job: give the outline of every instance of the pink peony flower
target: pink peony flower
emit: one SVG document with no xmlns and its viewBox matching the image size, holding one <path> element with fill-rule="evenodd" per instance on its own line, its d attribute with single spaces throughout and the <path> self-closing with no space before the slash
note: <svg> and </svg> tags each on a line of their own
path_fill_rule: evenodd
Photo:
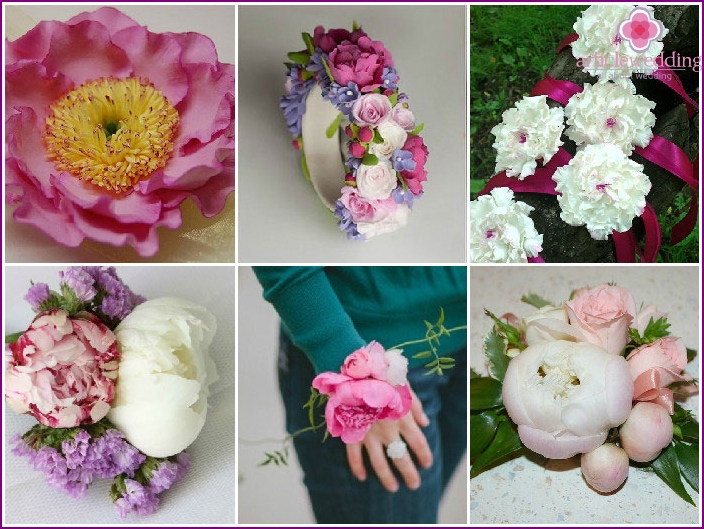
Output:
<svg viewBox="0 0 704 529">
<path fill-rule="evenodd" d="M 67 312 L 61 309 L 53 309 L 39 314 L 18 341 L 10 345 L 11 355 L 5 375 L 5 394 L 9 407 L 19 413 L 31 413 L 40 423 L 55 428 L 63 428 L 94 423 L 107 415 L 114 395 L 114 380 L 117 374 L 118 351 L 114 334 L 93 315 L 85 313 L 71 320 Z"/>
<path fill-rule="evenodd" d="M 345 208 L 349 210 L 355 223 L 364 222 L 378 222 L 386 217 L 398 207 L 393 198 L 384 200 L 370 200 L 360 196 L 356 189 L 348 186 L 342 189 L 342 194 L 340 200 Z"/>
<path fill-rule="evenodd" d="M 336 83 L 345 86 L 350 82 L 355 82 L 361 92 L 368 93 L 382 86 L 383 82 L 382 78 L 384 67 L 393 67 L 393 61 L 390 53 L 381 41 L 372 41 L 367 35 L 358 36 L 356 43 L 346 40 L 341 42 L 329 52 L 328 63 L 331 75 Z"/>
<path fill-rule="evenodd" d="M 314 31 L 313 42 L 315 48 L 319 48 L 325 53 L 329 53 L 342 42 L 347 41 L 356 44 L 360 37 L 367 36 L 367 34 L 360 28 L 351 32 L 344 29 L 332 29 L 326 32 L 322 26 L 317 26 Z"/>
<path fill-rule="evenodd" d="M 648 462 L 654 460 L 664 448 L 669 445 L 673 437 L 673 423 L 671 417 L 663 407 L 649 402 L 637 402 L 633 408 L 628 418 L 620 428 L 619 432 L 622 447 L 633 461 L 640 462 Z"/>
<path fill-rule="evenodd" d="M 341 369 L 341 374 L 356 379 L 371 378 L 386 381 L 387 377 L 388 364 L 383 346 L 376 341 L 372 341 L 367 345 L 359 349 L 347 356 Z"/>
<path fill-rule="evenodd" d="M 566 302 L 565 306 L 570 324 L 578 329 L 589 342 L 599 346 L 613 354 L 619 354 L 630 340 L 628 336 L 628 329 L 636 319 L 636 307 L 634 298 L 628 290 L 615 286 L 603 285 L 590 289 L 586 288 L 580 289 L 574 293 L 572 300 Z"/>
<path fill-rule="evenodd" d="M 420 195 L 423 190 L 422 182 L 427 181 L 427 173 L 425 166 L 429 152 L 421 137 L 416 135 L 409 135 L 402 149 L 411 152 L 413 159 L 416 163 L 416 168 L 412 171 L 405 170 L 400 173 L 406 184 L 410 190 L 414 195 Z"/>
<path fill-rule="evenodd" d="M 692 380 L 692 375 L 682 374 L 687 364 L 687 353 L 685 344 L 680 338 L 672 337 L 663 337 L 652 343 L 641 346 L 631 352 L 627 357 L 629 369 L 634 382 L 634 401 L 648 401 L 663 406 L 670 414 L 674 414 L 674 399 L 672 390 L 666 387 L 673 383 Z"/>
<path fill-rule="evenodd" d="M 603 493 L 608 493 L 613 491 L 620 487 L 625 481 L 628 476 L 629 470 L 629 459 L 627 453 L 621 448 L 612 443 L 605 443 L 594 450 L 590 452 L 582 454 L 581 459 L 581 469 L 585 479 L 592 488 Z"/>
<path fill-rule="evenodd" d="M 361 126 L 377 126 L 387 119 L 392 109 L 389 99 L 383 95 L 374 93 L 360 96 L 354 104 L 352 108 L 352 116 L 357 124 Z"/>
<path fill-rule="evenodd" d="M 25 35 L 6 45 L 5 83 L 6 103 L 6 201 L 15 206 L 14 220 L 33 225 L 60 243 L 74 248 L 87 238 L 117 246 L 132 245 L 143 257 L 155 254 L 159 247 L 157 227 L 179 228 L 181 221 L 180 203 L 191 197 L 206 218 L 220 213 L 228 196 L 234 189 L 234 66 L 219 62 L 213 42 L 199 33 L 153 33 L 112 7 L 106 7 L 76 16 L 67 22 L 43 21 Z"/>
<path fill-rule="evenodd" d="M 325 411 L 327 429 L 333 437 L 340 437 L 344 443 L 354 443 L 361 442 L 373 423 L 379 420 L 396 420 L 402 418 L 409 412 L 411 405 L 411 394 L 408 385 L 394 386 L 384 381 L 369 378 L 356 379 L 340 374 L 327 372 L 319 375 L 313 380 L 313 386 L 322 393 L 330 395 Z"/>
</svg>

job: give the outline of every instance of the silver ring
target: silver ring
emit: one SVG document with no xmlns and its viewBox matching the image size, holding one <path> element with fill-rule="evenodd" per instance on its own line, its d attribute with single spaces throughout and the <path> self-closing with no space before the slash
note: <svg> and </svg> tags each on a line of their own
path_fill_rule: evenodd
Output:
<svg viewBox="0 0 704 529">
<path fill-rule="evenodd" d="M 391 459 L 397 459 L 401 458 L 405 456 L 407 452 L 407 446 L 405 442 L 399 438 L 391 443 L 387 446 L 386 451 L 387 456 Z"/>
</svg>

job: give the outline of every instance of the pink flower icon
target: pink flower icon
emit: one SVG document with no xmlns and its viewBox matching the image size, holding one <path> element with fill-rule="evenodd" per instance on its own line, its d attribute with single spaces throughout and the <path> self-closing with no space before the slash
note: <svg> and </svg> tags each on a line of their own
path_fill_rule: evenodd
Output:
<svg viewBox="0 0 704 529">
<path fill-rule="evenodd" d="M 637 7 L 632 10 L 629 18 L 620 23 L 618 29 L 618 33 L 621 38 L 628 41 L 631 47 L 635 52 L 640 53 L 645 52 L 649 47 L 651 42 L 660 38 L 663 34 L 663 27 L 661 22 L 651 17 L 651 13 L 646 7 Z"/>
</svg>

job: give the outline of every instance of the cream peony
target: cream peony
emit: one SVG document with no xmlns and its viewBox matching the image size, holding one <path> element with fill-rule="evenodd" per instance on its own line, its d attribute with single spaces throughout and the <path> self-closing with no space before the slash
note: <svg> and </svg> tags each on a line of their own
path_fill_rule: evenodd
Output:
<svg viewBox="0 0 704 529">
<path fill-rule="evenodd" d="M 470 262 L 527 262 L 527 257 L 536 257 L 542 249 L 543 236 L 536 231 L 534 224 L 528 215 L 534 209 L 526 203 L 513 200 L 513 191 L 508 188 L 501 187 L 493 189 L 489 195 L 484 195 L 470 202 Z"/>
<path fill-rule="evenodd" d="M 643 172 L 643 166 L 629 159 L 618 146 L 610 144 L 587 145 L 567 164 L 558 168 L 552 178 L 557 183 L 556 189 L 560 194 L 558 200 L 562 211 L 561 218 L 567 223 L 574 226 L 585 225 L 595 240 L 606 240 L 613 231 L 624 232 L 631 228 L 633 218 L 642 214 L 646 205 L 645 197 L 649 191 L 651 186 L 649 179 Z"/>
<path fill-rule="evenodd" d="M 215 318 L 206 309 L 188 301 L 175 298 L 158 298 L 141 303 L 119 325 L 115 331 L 121 355 L 114 401 L 107 418 L 124 433 L 127 440 L 146 455 L 157 457 L 167 457 L 181 452 L 195 440 L 205 422 L 210 384 L 218 379 L 215 367 L 207 352 L 216 330 Z"/>
<path fill-rule="evenodd" d="M 525 97 L 520 101 L 516 102 L 515 107 L 507 110 L 503 114 L 501 123 L 492 128 L 491 132 L 496 138 L 493 146 L 497 152 L 495 172 L 506 170 L 507 176 L 516 176 L 521 180 L 534 173 L 537 165 L 536 160 L 541 158 L 543 164 L 547 163 L 558 150 L 562 143 L 560 137 L 564 128 L 564 112 L 561 107 L 551 108 L 547 105 L 546 96 Z"/>
<path fill-rule="evenodd" d="M 618 33 L 619 24 L 629 18 L 635 6 L 631 4 L 610 4 L 608 5 L 593 5 L 587 8 L 573 26 L 579 37 L 572 45 L 572 53 L 584 71 L 604 79 L 613 79 L 625 76 L 630 77 L 633 72 L 651 74 L 656 70 L 655 58 L 660 54 L 663 48 L 662 38 L 669 32 L 665 27 L 657 41 L 651 42 L 647 50 L 639 53 L 633 50 L 629 42 L 621 38 Z M 652 7 L 647 7 L 652 13 Z"/>
<path fill-rule="evenodd" d="M 583 92 L 575 95 L 569 100 L 565 108 L 568 127 L 565 134 L 578 145 L 602 143 L 611 143 L 619 147 L 628 155 L 632 153 L 634 146 L 646 147 L 653 137 L 652 128 L 655 123 L 655 116 L 651 111 L 655 107 L 655 103 L 640 95 L 636 95 L 633 83 L 628 79 L 622 79 L 617 82 L 603 81 L 593 85 L 585 83 Z"/>
<path fill-rule="evenodd" d="M 544 342 L 529 346 L 519 355 L 510 361 L 503 383 L 503 401 L 510 417 L 518 426 L 518 433 L 524 445 L 548 458 L 563 459 L 594 450 L 605 441 L 609 429 L 623 423 L 630 414 L 633 386 L 626 360 L 589 343 L 558 340 Z"/>
</svg>

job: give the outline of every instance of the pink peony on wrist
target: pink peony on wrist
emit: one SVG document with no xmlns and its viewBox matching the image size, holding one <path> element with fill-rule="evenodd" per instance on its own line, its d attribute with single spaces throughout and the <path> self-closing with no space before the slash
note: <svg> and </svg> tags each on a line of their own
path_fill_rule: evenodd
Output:
<svg viewBox="0 0 704 529">
<path fill-rule="evenodd" d="M 18 341 L 9 345 L 12 353 L 5 375 L 5 394 L 9 407 L 19 413 L 32 414 L 40 423 L 53 428 L 65 428 L 94 423 L 106 415 L 114 396 L 114 388 L 119 354 L 114 334 L 93 315 L 84 312 L 81 318 L 71 318 L 65 310 L 55 309 L 39 314 Z"/>
<path fill-rule="evenodd" d="M 340 373 L 326 372 L 320 374 L 313 381 L 312 386 L 322 394 L 329 396 L 325 411 L 325 418 L 328 431 L 334 437 L 340 437 L 345 444 L 361 442 L 374 422 L 385 419 L 395 420 L 403 417 L 409 412 L 411 405 L 411 392 L 406 380 L 407 368 L 407 361 L 397 349 L 386 351 L 377 341 L 373 341 L 349 355 L 345 360 Z"/>
</svg>

